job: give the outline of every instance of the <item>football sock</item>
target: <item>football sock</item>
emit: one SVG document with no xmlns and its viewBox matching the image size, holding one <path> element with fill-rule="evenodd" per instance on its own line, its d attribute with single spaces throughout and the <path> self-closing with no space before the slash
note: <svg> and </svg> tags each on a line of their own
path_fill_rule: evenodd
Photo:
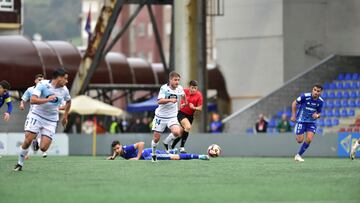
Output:
<svg viewBox="0 0 360 203">
<path fill-rule="evenodd" d="M 189 132 L 184 131 L 182 137 L 181 138 L 181 142 L 180 147 L 184 147 L 186 142 L 189 135 Z"/>
<path fill-rule="evenodd" d="M 306 150 L 309 146 L 309 145 L 311 145 L 306 142 L 304 142 L 301 147 L 298 153 L 301 157 L 302 155 Z"/>
<path fill-rule="evenodd" d="M 172 149 L 174 149 L 176 145 L 181 139 L 180 137 L 177 137 L 173 142 L 171 146 Z"/>
<path fill-rule="evenodd" d="M 170 142 L 176 138 L 173 134 L 174 133 L 170 133 L 163 141 L 163 143 L 169 145 Z"/>
<path fill-rule="evenodd" d="M 199 159 L 199 155 L 195 154 L 179 154 L 181 160 L 182 159 Z"/>
<path fill-rule="evenodd" d="M 22 149 L 22 147 L 20 147 L 20 152 L 18 158 L 18 164 L 22 166 L 24 165 L 25 156 L 26 156 L 29 150 L 27 149 Z"/>
<path fill-rule="evenodd" d="M 157 142 L 156 144 L 153 139 L 151 143 L 152 149 L 152 154 L 155 155 L 156 155 Z"/>
</svg>

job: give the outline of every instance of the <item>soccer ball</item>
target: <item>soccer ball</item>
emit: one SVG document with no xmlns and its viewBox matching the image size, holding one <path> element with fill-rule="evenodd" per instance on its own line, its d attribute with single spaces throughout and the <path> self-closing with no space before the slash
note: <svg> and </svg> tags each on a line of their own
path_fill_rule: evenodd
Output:
<svg viewBox="0 0 360 203">
<path fill-rule="evenodd" d="M 209 146 L 207 152 L 209 156 L 214 157 L 218 157 L 221 153 L 221 148 L 217 145 L 215 144 L 213 144 Z"/>
</svg>

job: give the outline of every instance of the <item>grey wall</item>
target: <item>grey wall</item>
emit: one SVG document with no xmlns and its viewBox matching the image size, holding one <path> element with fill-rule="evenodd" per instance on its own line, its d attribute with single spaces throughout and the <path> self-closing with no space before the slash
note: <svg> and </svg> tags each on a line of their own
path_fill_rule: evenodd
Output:
<svg viewBox="0 0 360 203">
<path fill-rule="evenodd" d="M 233 134 L 191 134 L 188 140 L 186 147 L 189 152 L 194 153 L 202 154 L 206 153 L 207 147 L 212 144 L 218 144 L 222 149 L 222 156 L 293 156 L 297 153 L 300 146 L 295 140 L 294 134 L 269 134 L 257 135 L 237 134 L 231 133 Z M 103 156 L 110 154 L 110 145 L 113 140 L 117 139 L 124 144 L 132 144 L 138 141 L 145 141 L 146 147 L 150 147 L 152 136 L 151 134 L 120 134 L 118 135 L 106 135 L 97 137 L 97 154 Z M 329 134 L 325 136 L 316 136 L 313 141 L 305 156 L 317 156 L 332 157 L 337 156 L 337 134 Z M 92 136 L 87 135 L 69 134 L 69 151 L 70 155 L 91 155 L 92 145 Z M 159 149 L 163 149 L 163 146 L 159 145 Z M 164 139 L 166 135 L 162 135 L 162 139 Z"/>
<path fill-rule="evenodd" d="M 228 91 L 232 100 L 232 109 L 235 110 L 240 108 L 250 102 L 266 94 L 283 83 L 283 61 L 282 16 L 282 0 L 224 0 L 225 8 L 225 15 L 220 17 L 215 17 L 215 29 L 217 61 L 220 64 L 221 70 L 225 78 Z"/>
</svg>

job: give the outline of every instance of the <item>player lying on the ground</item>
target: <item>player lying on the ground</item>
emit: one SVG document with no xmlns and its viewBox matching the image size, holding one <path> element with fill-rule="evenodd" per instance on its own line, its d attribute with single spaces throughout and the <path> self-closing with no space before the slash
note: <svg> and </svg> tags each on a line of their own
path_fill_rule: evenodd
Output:
<svg viewBox="0 0 360 203">
<path fill-rule="evenodd" d="M 152 158 L 152 148 L 145 148 L 144 150 L 144 142 L 138 142 L 134 144 L 130 145 L 121 145 L 121 143 L 117 140 L 116 140 L 112 142 L 111 146 L 113 151 L 113 155 L 107 158 L 109 160 L 113 160 L 118 156 L 120 156 L 125 159 L 130 160 L 151 160 Z M 156 154 L 158 159 L 161 160 L 187 160 L 192 159 L 209 160 L 209 156 L 207 155 L 189 154 L 175 154 L 176 150 L 172 150 L 168 155 L 165 150 L 156 150 Z"/>
</svg>

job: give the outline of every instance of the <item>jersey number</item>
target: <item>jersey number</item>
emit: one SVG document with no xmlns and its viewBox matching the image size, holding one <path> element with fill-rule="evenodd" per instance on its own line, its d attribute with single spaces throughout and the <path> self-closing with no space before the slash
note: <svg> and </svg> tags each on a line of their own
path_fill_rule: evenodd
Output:
<svg viewBox="0 0 360 203">
<path fill-rule="evenodd" d="M 35 125 L 37 120 L 33 118 L 29 119 L 30 118 L 26 119 L 25 126 L 28 126 L 30 124 L 31 125 Z"/>
</svg>

